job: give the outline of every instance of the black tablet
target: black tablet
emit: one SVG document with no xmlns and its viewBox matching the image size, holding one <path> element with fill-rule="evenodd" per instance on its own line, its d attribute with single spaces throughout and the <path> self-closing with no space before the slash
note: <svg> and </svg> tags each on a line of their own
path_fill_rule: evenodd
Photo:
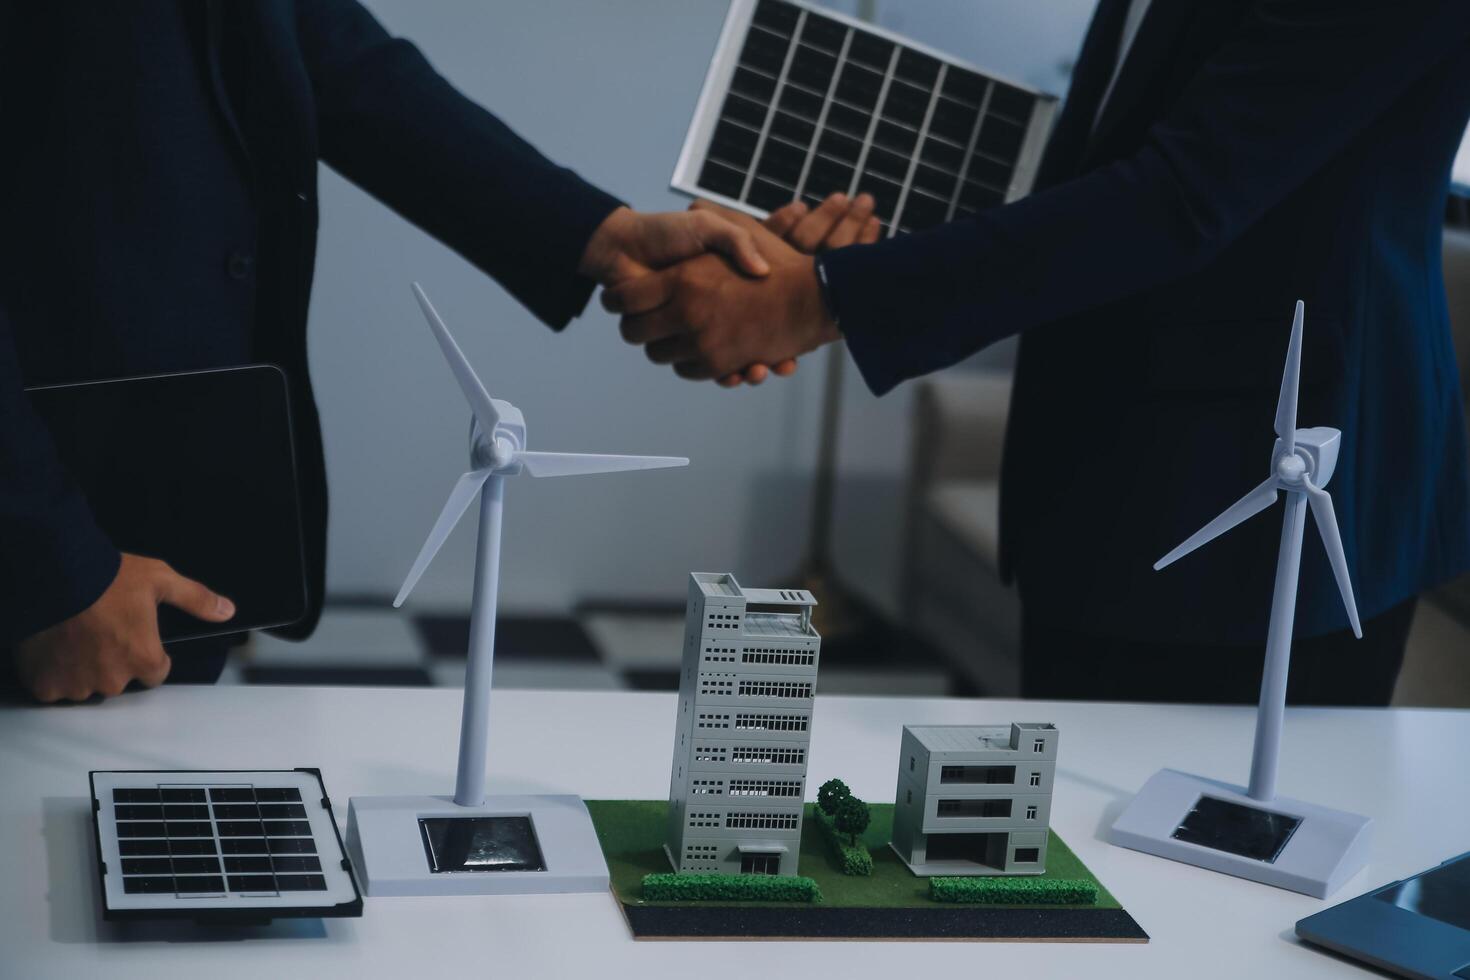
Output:
<svg viewBox="0 0 1470 980">
<path fill-rule="evenodd" d="M 28 390 L 33 406 L 51 433 L 65 467 L 81 487 L 100 527 L 121 551 L 163 559 L 181 573 L 234 600 L 238 612 L 228 624 L 207 624 L 167 605 L 160 607 L 160 629 L 165 642 L 291 624 L 306 615 L 307 597 L 301 521 L 287 382 L 279 368 L 264 365 L 33 388 Z"/>
</svg>

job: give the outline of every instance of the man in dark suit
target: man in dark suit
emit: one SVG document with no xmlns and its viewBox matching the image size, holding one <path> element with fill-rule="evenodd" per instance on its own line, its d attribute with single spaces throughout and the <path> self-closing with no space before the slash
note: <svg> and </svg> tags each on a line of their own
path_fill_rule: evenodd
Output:
<svg viewBox="0 0 1470 980">
<path fill-rule="evenodd" d="M 1440 269 L 1440 237 L 1451 163 L 1470 117 L 1470 3 L 1442 0 L 1101 0 L 1031 197 L 933 230 L 806 257 L 770 238 L 762 242 L 774 272 L 758 284 L 703 258 L 609 291 L 607 305 L 625 312 L 624 334 L 689 378 L 719 377 L 754 359 L 775 363 L 842 337 L 873 392 L 954 363 L 1001 337 L 1022 332 L 1001 493 L 1003 566 L 1019 583 L 1025 613 L 1023 687 L 1028 696 L 1247 701 L 1255 699 L 1279 530 L 1276 521 L 1260 517 L 1161 574 L 1150 564 L 1268 473 L 1274 403 L 1295 299 L 1307 303 L 1300 422 L 1344 430 L 1333 492 L 1366 636 L 1353 642 L 1322 550 L 1308 540 L 1301 582 L 1291 694 L 1296 701 L 1382 704 L 1391 696 L 1416 595 L 1470 567 L 1466 441 Z"/>
<path fill-rule="evenodd" d="M 550 161 L 442 79 L 409 42 L 390 37 L 355 0 L 64 2 L 0 1 L 0 387 L 0 654 L 30 692 L 45 701 L 117 693 L 133 680 L 155 685 L 170 674 L 211 681 L 224 661 L 219 642 L 170 658 L 159 643 L 156 606 L 164 601 L 215 623 L 231 618 L 230 602 L 152 560 L 119 554 L 97 527 L 24 393 L 24 386 L 268 362 L 284 368 L 291 388 L 303 499 L 311 614 L 292 631 L 303 636 L 314 626 L 323 588 L 327 503 L 321 441 L 307 368 L 306 321 L 315 250 L 318 160 L 325 161 L 494 277 L 550 327 L 558 330 L 581 311 L 597 282 L 611 284 L 714 247 L 735 256 L 748 271 L 765 271 L 748 233 L 713 215 L 640 215 Z"/>
</svg>

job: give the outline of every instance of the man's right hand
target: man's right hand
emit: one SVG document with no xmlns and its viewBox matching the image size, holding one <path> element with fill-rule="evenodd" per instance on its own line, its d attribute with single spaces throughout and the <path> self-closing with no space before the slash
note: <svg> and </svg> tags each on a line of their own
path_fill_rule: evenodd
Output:
<svg viewBox="0 0 1470 980">
<path fill-rule="evenodd" d="M 15 650 L 16 671 L 22 684 L 39 702 L 83 701 L 94 695 L 116 696 L 135 680 L 150 688 L 164 682 L 172 663 L 162 644 L 158 624 L 158 605 L 166 602 L 208 623 L 226 622 L 236 614 L 232 601 L 177 573 L 164 562 L 124 553 L 117 576 L 102 596 L 81 613 L 22 640 Z"/>
<path fill-rule="evenodd" d="M 815 209 L 810 208 L 802 201 L 794 201 L 772 212 L 764 223 L 765 227 L 803 252 L 812 253 L 840 248 L 855 244 L 870 244 L 881 238 L 882 222 L 874 214 L 876 203 L 871 194 L 861 193 L 851 198 L 841 192 L 831 194 Z"/>
<path fill-rule="evenodd" d="M 871 244 L 881 237 L 882 223 L 874 214 L 876 203 L 871 194 L 861 193 L 853 197 L 839 192 L 831 194 L 814 210 L 801 201 L 793 201 L 771 213 L 763 223 L 765 229 L 782 238 L 799 250 L 811 254 L 855 244 Z M 735 387 L 742 383 L 758 385 L 771 373 L 784 377 L 794 374 L 797 368 L 796 359 L 789 359 L 770 366 L 756 364 L 717 380 L 722 387 Z M 695 202 L 695 208 L 720 210 L 728 218 L 738 223 L 743 216 L 721 209 L 706 200 Z"/>
</svg>

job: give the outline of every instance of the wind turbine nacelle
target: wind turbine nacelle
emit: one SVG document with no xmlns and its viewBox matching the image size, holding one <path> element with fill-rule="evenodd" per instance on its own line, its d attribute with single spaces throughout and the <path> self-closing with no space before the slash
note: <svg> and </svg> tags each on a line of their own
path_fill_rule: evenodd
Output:
<svg viewBox="0 0 1470 980">
<path fill-rule="evenodd" d="M 1323 426 L 1295 430 L 1295 453 L 1307 462 L 1306 474 L 1317 487 L 1323 487 L 1332 477 L 1338 458 L 1341 436 L 1340 430 Z M 1282 440 L 1278 439 L 1272 458 L 1278 468 L 1285 451 Z"/>
<path fill-rule="evenodd" d="M 504 463 L 505 453 L 496 451 L 495 440 L 508 442 L 513 453 L 526 449 L 526 426 L 521 411 L 509 402 L 497 399 L 491 399 L 500 417 L 492 435 L 485 433 L 478 420 L 472 417 L 469 439 L 469 446 L 472 468 L 478 469 L 495 467 L 505 475 L 513 475 L 520 467 L 503 468 L 497 467 L 497 462 Z"/>
</svg>

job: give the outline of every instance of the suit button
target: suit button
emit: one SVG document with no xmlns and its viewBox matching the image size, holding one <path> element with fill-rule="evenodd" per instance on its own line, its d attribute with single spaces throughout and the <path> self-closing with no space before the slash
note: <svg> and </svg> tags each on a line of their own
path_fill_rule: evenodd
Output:
<svg viewBox="0 0 1470 980">
<path fill-rule="evenodd" d="M 241 250 L 236 250 L 230 254 L 227 264 L 227 272 L 232 279 L 243 281 L 250 277 L 253 266 L 253 256 Z"/>
</svg>

